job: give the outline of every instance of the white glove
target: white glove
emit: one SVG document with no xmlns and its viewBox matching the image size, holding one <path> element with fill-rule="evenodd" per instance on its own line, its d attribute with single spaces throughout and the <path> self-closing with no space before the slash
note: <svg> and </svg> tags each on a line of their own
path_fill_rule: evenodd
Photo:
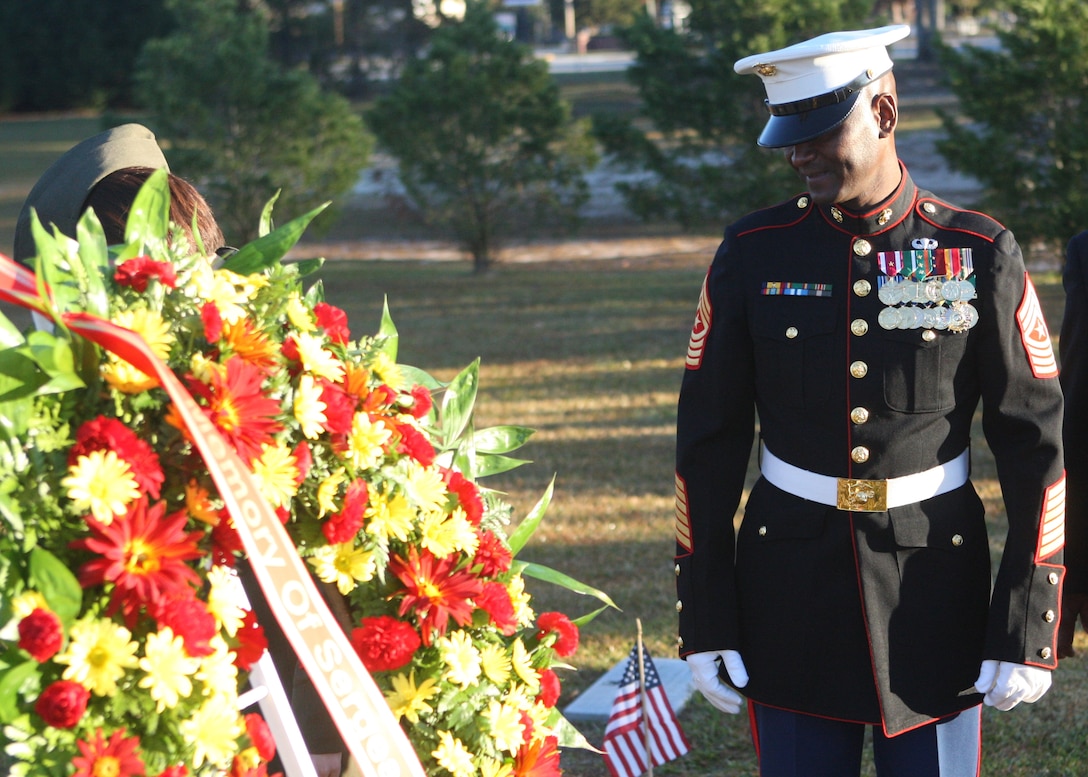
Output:
<svg viewBox="0 0 1088 777">
<path fill-rule="evenodd" d="M 1041 698 L 1051 686 L 1052 676 L 1051 670 L 1009 662 L 990 660 L 984 660 L 981 665 L 979 676 L 975 683 L 976 690 L 984 695 L 984 704 L 1003 711 L 1011 709 L 1021 702 L 1032 703 Z"/>
<path fill-rule="evenodd" d="M 723 682 L 719 677 L 718 661 L 720 657 L 732 682 L 739 688 L 747 685 L 749 677 L 741 657 L 737 651 L 726 650 L 695 653 L 685 657 L 695 686 L 706 699 L 717 709 L 732 714 L 738 713 L 743 705 L 743 697 Z"/>
</svg>

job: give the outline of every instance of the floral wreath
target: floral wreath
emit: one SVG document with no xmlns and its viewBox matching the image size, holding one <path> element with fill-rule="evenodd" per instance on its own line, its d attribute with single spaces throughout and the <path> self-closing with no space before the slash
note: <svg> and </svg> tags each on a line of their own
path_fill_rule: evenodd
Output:
<svg viewBox="0 0 1088 777">
<path fill-rule="evenodd" d="M 580 627 L 613 602 L 605 595 L 554 570 L 515 559 L 547 511 L 552 487 L 508 536 L 512 507 L 478 480 L 524 463 L 510 456 L 533 432 L 517 425 L 474 429 L 479 362 L 472 363 L 447 385 L 396 360 L 398 335 L 386 309 L 378 334 L 353 340 L 343 311 L 325 302 L 321 282 L 303 286 L 323 261 L 283 262 L 319 208 L 273 231 L 270 202 L 262 215 L 260 236 L 220 265 L 168 222 L 167 174 L 160 170 L 139 191 L 121 246 L 108 247 L 93 211 L 82 216 L 75 240 L 48 232 L 34 219 L 38 296 L 57 326 L 23 333 L 0 315 L 0 764 L 14 777 L 263 776 L 276 748 L 262 715 L 239 708 L 239 690 L 267 646 L 262 626 L 237 595 L 233 568 L 243 551 L 236 526 L 174 404 L 157 379 L 65 328 L 63 313 L 78 310 L 132 331 L 185 383 L 201 410 L 247 466 L 315 577 L 336 590 L 348 607 L 351 644 L 379 687 L 427 775 L 496 777 L 560 775 L 559 746 L 589 746 L 555 708 L 561 691 L 557 670 L 577 649 Z M 536 616 L 523 582 L 530 575 L 603 601 L 602 608 L 574 620 L 557 611 Z"/>
</svg>

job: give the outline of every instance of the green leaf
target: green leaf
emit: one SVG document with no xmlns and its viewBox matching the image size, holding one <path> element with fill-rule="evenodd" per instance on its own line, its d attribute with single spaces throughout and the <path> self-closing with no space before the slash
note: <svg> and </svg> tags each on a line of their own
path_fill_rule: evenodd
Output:
<svg viewBox="0 0 1088 777">
<path fill-rule="evenodd" d="M 493 454 L 486 454 L 476 451 L 470 463 L 467 457 L 458 456 L 457 460 L 463 471 L 469 474 L 471 479 L 475 480 L 509 471 L 532 461 Z"/>
<path fill-rule="evenodd" d="M 18 704 L 18 692 L 27 680 L 33 677 L 39 670 L 38 663 L 33 660 L 29 660 L 0 673 L 0 723 L 10 723 L 19 715 Z"/>
<path fill-rule="evenodd" d="M 470 423 L 478 390 L 480 361 L 478 357 L 474 362 L 459 373 L 447 387 L 443 395 L 441 406 L 441 417 L 442 439 L 447 448 L 455 446 Z"/>
<path fill-rule="evenodd" d="M 398 364 L 398 367 L 406 381 L 414 385 L 420 385 L 432 392 L 442 389 L 446 385 L 441 382 L 422 369 L 411 365 Z"/>
<path fill-rule="evenodd" d="M 24 347 L 0 350 L 0 401 L 10 402 L 33 396 L 41 386 L 48 382 L 48 377 L 43 373 Z"/>
<path fill-rule="evenodd" d="M 378 333 L 379 338 L 382 340 L 380 351 L 386 354 L 392 361 L 396 361 L 399 348 L 399 334 L 391 316 L 388 305 L 388 298 L 383 298 L 383 310 L 382 317 Z"/>
<path fill-rule="evenodd" d="M 247 244 L 225 261 L 223 268 L 241 275 L 247 275 L 258 272 L 279 262 L 298 241 L 312 220 L 331 204 L 327 202 L 298 217 L 281 227 Z"/>
<path fill-rule="evenodd" d="M 272 217 L 273 207 L 283 190 L 278 189 L 266 203 L 263 208 L 259 218 L 258 231 L 258 236 L 262 237 L 270 233 L 273 229 L 273 221 Z"/>
<path fill-rule="evenodd" d="M 104 279 L 109 271 L 109 252 L 102 226 L 93 209 L 88 208 L 77 224 L 77 237 L 79 244 L 79 261 L 74 264 L 72 269 L 83 292 L 85 311 L 102 318 L 109 318 L 109 298 Z"/>
<path fill-rule="evenodd" d="M 603 755 L 603 751 L 591 744 L 580 731 L 575 728 L 557 709 L 553 709 L 552 714 L 548 719 L 547 724 L 557 738 L 560 747 L 575 748 L 588 750 Z"/>
<path fill-rule="evenodd" d="M 512 555 L 516 556 L 523 548 L 537 528 L 544 516 L 550 503 L 554 490 L 555 478 L 554 475 L 545 492 L 537 503 L 510 535 L 508 542 Z"/>
<path fill-rule="evenodd" d="M 298 269 L 299 277 L 303 278 L 313 274 L 321 269 L 326 260 L 323 258 L 313 258 L 298 261 L 294 263 Z"/>
<path fill-rule="evenodd" d="M 475 431 L 473 437 L 475 446 L 478 452 L 489 454 L 499 454 L 508 453 L 523 446 L 536 431 L 527 427 L 509 425 L 492 427 Z"/>
<path fill-rule="evenodd" d="M 82 598 L 82 589 L 75 575 L 55 555 L 40 547 L 36 547 L 31 551 L 29 569 L 29 585 L 43 595 L 52 610 L 66 623 L 73 621 L 78 615 Z"/>
<path fill-rule="evenodd" d="M 587 625 L 603 612 L 609 609 L 609 605 L 605 605 L 584 615 L 574 619 L 572 619 L 572 623 L 580 628 L 580 629 Z"/>
<path fill-rule="evenodd" d="M 151 246 L 160 244 L 169 233 L 170 196 L 168 171 L 161 168 L 152 173 L 137 192 L 127 218 L 125 230 L 125 241 L 129 244 L 137 243 Z"/>
<path fill-rule="evenodd" d="M 576 580 L 568 575 L 548 567 L 531 562 L 517 562 L 523 575 L 559 586 L 574 593 L 591 596 L 603 602 L 608 606 L 621 611 L 620 609 L 605 592 Z"/>
</svg>

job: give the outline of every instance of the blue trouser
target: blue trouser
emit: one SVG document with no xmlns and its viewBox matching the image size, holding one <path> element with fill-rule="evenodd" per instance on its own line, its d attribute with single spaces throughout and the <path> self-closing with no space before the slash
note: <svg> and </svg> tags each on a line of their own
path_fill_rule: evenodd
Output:
<svg viewBox="0 0 1088 777">
<path fill-rule="evenodd" d="M 760 777 L 857 777 L 860 772 L 866 725 L 840 721 L 776 709 L 751 703 L 753 733 L 759 757 Z M 975 706 L 959 714 L 890 738 L 877 727 L 873 727 L 874 760 L 878 777 L 979 777 L 981 749 L 981 706 Z"/>
</svg>

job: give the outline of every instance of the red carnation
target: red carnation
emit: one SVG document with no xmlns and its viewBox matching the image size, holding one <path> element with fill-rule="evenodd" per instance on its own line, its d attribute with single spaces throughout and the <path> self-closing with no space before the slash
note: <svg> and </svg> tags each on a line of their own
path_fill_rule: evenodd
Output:
<svg viewBox="0 0 1088 777">
<path fill-rule="evenodd" d="M 91 693 L 79 683 L 67 680 L 58 680 L 47 687 L 40 695 L 35 705 L 35 712 L 50 726 L 56 728 L 72 728 L 82 719 Z"/>
<path fill-rule="evenodd" d="M 251 610 L 246 612 L 241 626 L 236 633 L 237 644 L 234 648 L 235 656 L 235 665 L 243 671 L 248 671 L 261 657 L 269 645 L 263 628 L 257 621 L 255 613 Z"/>
<path fill-rule="evenodd" d="M 553 670 L 545 668 L 541 670 L 539 674 L 540 684 L 540 691 L 536 699 L 544 706 L 550 708 L 555 706 L 558 700 L 561 689 L 560 681 L 557 675 Z"/>
<path fill-rule="evenodd" d="M 509 570 L 512 562 L 512 554 L 495 532 L 485 530 L 478 532 L 479 541 L 473 564 L 481 565 L 480 576 L 485 577 L 497 577 Z"/>
<path fill-rule="evenodd" d="M 323 302 L 315 305 L 314 312 L 318 325 L 325 333 L 330 341 L 343 345 L 349 341 L 350 335 L 346 313 L 341 309 Z"/>
<path fill-rule="evenodd" d="M 351 541 L 362 527 L 364 520 L 364 512 L 369 500 L 368 488 L 365 481 L 355 480 L 350 483 L 346 490 L 343 508 L 339 513 L 333 515 L 322 527 L 322 531 L 330 544 L 338 544 Z"/>
<path fill-rule="evenodd" d="M 166 768 L 160 773 L 159 777 L 188 777 L 189 773 L 186 766 L 183 764 L 178 764 Z"/>
<path fill-rule="evenodd" d="M 325 380 L 321 380 L 322 390 L 320 401 L 326 405 L 326 429 L 332 434 L 346 434 L 351 431 L 356 407 L 356 400 L 352 397 L 340 386 Z"/>
<path fill-rule="evenodd" d="M 484 583 L 483 591 L 475 599 L 475 606 L 488 613 L 493 623 L 504 635 L 509 636 L 517 632 L 517 617 L 508 590 L 504 584 L 496 582 Z"/>
<path fill-rule="evenodd" d="M 430 412 L 433 406 L 433 400 L 430 392 L 426 387 L 417 384 L 412 387 L 410 391 L 413 402 L 409 409 L 409 413 L 417 419 L 422 418 Z"/>
<path fill-rule="evenodd" d="M 577 626 L 571 622 L 567 616 L 558 612 L 548 612 L 540 615 L 538 622 L 539 629 L 538 638 L 543 639 L 553 634 L 555 635 L 553 647 L 557 655 L 561 657 L 569 657 L 576 651 L 579 643 L 579 632 Z"/>
<path fill-rule="evenodd" d="M 410 624 L 390 616 L 362 617 L 360 628 L 352 629 L 351 642 L 366 668 L 371 672 L 396 670 L 408 664 L 421 644 L 420 636 Z"/>
<path fill-rule="evenodd" d="M 127 463 L 138 486 L 154 499 L 159 497 L 164 475 L 160 461 L 153 448 L 145 441 L 141 439 L 127 426 L 116 419 L 104 416 L 99 416 L 81 425 L 76 434 L 75 442 L 68 454 L 69 464 L 73 464 L 81 457 L 95 451 L 112 450 L 116 455 Z"/>
<path fill-rule="evenodd" d="M 261 758 L 265 761 L 271 761 L 276 752 L 276 745 L 268 725 L 262 716 L 257 713 L 248 713 L 244 719 L 248 735 Z"/>
<path fill-rule="evenodd" d="M 195 596 L 191 590 L 176 593 L 162 600 L 156 608 L 155 617 L 160 630 L 168 626 L 174 633 L 182 638 L 186 651 L 190 656 L 199 657 L 211 655 L 214 651 L 209 641 L 219 632 L 215 618 L 208 610 L 206 604 Z"/>
<path fill-rule="evenodd" d="M 19 622 L 18 629 L 19 639 L 18 646 L 27 652 L 38 662 L 44 662 L 48 660 L 60 650 L 63 642 L 63 633 L 61 621 L 57 615 L 48 609 L 38 607 Z"/>
<path fill-rule="evenodd" d="M 447 470 L 444 474 L 448 489 L 455 494 L 462 509 L 473 526 L 479 526 L 482 519 L 484 507 L 477 485 L 464 477 L 461 473 L 454 470 Z"/>
<path fill-rule="evenodd" d="M 429 466 L 434 462 L 436 454 L 433 446 L 426 436 L 414 427 L 408 424 L 397 424 L 396 428 L 400 436 L 398 451 L 411 457 L 425 467 Z"/>
<path fill-rule="evenodd" d="M 151 278 L 157 278 L 164 285 L 170 288 L 175 288 L 177 280 L 173 266 L 169 263 L 156 261 L 147 256 L 139 256 L 121 263 L 115 270 L 114 279 L 119 285 L 132 287 L 136 291 L 140 293 L 145 292 Z"/>
<path fill-rule="evenodd" d="M 221 315 L 216 305 L 211 302 L 207 302 L 202 306 L 200 314 L 201 320 L 204 327 L 205 339 L 210 343 L 216 343 L 221 339 L 223 328 L 223 323 Z"/>
<path fill-rule="evenodd" d="M 236 560 L 236 554 L 244 550 L 242 541 L 231 519 L 222 513 L 220 519 L 211 530 L 213 562 L 217 565 L 234 567 Z"/>
<path fill-rule="evenodd" d="M 301 485 L 309 474 L 313 464 L 313 459 L 311 449 L 307 441 L 302 440 L 296 446 L 293 452 L 298 472 L 298 476 L 296 479 L 296 484 Z"/>
</svg>

